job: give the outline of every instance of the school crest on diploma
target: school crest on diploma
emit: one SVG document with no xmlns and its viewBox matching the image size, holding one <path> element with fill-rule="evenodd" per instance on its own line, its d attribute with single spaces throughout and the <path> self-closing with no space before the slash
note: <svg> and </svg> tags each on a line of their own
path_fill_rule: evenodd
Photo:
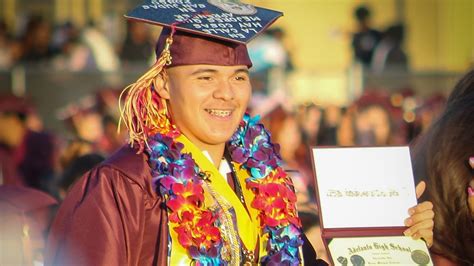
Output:
<svg viewBox="0 0 474 266">
<path fill-rule="evenodd" d="M 414 240 L 403 235 L 405 219 L 409 208 L 417 204 L 409 148 L 404 146 L 396 147 L 363 147 L 313 148 L 312 152 L 316 181 L 323 240 L 328 250 L 334 265 L 368 265 L 372 264 L 395 265 L 432 265 L 427 246 L 423 240 Z"/>
</svg>

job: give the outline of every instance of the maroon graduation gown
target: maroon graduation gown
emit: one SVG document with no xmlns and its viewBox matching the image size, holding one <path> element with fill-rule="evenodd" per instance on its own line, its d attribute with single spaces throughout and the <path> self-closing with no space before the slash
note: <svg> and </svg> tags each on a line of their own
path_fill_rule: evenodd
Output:
<svg viewBox="0 0 474 266">
<path fill-rule="evenodd" d="M 135 150 L 129 147 L 123 147 L 117 153 L 81 178 L 73 187 L 62 204 L 53 223 L 48 240 L 47 251 L 44 265 L 166 265 L 167 257 L 168 229 L 166 211 L 163 207 L 162 200 L 152 189 L 150 170 L 145 154 L 137 155 Z"/>
<path fill-rule="evenodd" d="M 167 215 L 163 200 L 157 195 L 152 186 L 150 170 L 146 155 L 142 154 L 137 155 L 135 149 L 125 146 L 107 160 L 81 178 L 72 188 L 60 208 L 50 231 L 45 261 L 45 265 L 167 265 L 168 235 Z M 315 262 L 316 254 L 304 235 L 305 243 L 304 247 L 305 261 L 311 265 Z"/>
</svg>

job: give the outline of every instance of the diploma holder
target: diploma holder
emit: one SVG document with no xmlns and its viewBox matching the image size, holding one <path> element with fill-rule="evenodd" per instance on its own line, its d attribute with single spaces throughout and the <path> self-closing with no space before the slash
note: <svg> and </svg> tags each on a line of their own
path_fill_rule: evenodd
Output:
<svg viewBox="0 0 474 266">
<path fill-rule="evenodd" d="M 316 188 L 322 237 L 333 265 L 433 265 L 427 246 L 423 240 L 414 240 L 410 237 L 404 236 L 403 232 L 408 228 L 404 226 L 404 220 L 409 217 L 408 209 L 417 204 L 413 174 L 410 157 L 409 147 L 404 146 L 390 147 L 312 147 L 313 168 L 316 179 Z"/>
</svg>

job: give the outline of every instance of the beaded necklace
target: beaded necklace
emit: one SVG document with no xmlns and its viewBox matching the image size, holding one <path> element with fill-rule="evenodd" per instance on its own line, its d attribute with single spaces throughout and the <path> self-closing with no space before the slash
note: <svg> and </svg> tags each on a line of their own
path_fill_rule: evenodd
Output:
<svg viewBox="0 0 474 266">
<path fill-rule="evenodd" d="M 246 170 L 249 176 L 245 181 L 245 188 L 252 191 L 255 197 L 249 206 L 259 211 L 258 217 L 262 235 L 267 235 L 267 255 L 261 258 L 259 262 L 263 264 L 280 264 L 299 265 L 301 261 L 300 247 L 303 243 L 301 236 L 301 222 L 298 217 L 295 205 L 296 199 L 291 180 L 281 167 L 281 159 L 278 153 L 278 145 L 271 144 L 269 132 L 258 122 L 258 118 L 251 118 L 246 114 L 227 146 L 232 161 L 237 163 L 239 170 Z M 228 265 L 230 260 L 226 257 L 225 242 L 229 241 L 227 235 L 220 231 L 221 219 L 220 212 L 206 208 L 203 203 L 208 180 L 206 173 L 201 170 L 190 154 L 182 152 L 184 145 L 176 140 L 176 132 L 170 130 L 169 134 L 158 133 L 148 138 L 148 145 L 149 163 L 152 170 L 153 182 L 159 195 L 164 197 L 168 211 L 170 230 L 177 232 L 179 244 L 187 250 L 190 257 L 197 265 Z"/>
</svg>

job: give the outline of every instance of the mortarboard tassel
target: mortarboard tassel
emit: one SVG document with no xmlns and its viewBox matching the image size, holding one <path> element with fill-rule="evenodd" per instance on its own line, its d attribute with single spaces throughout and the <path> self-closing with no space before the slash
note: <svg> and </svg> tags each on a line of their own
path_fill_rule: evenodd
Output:
<svg viewBox="0 0 474 266">
<path fill-rule="evenodd" d="M 142 152 L 147 142 L 147 138 L 151 135 L 158 133 L 163 134 L 168 134 L 173 131 L 174 126 L 170 122 L 168 115 L 166 100 L 162 99 L 153 89 L 158 85 L 156 81 L 157 76 L 161 75 L 164 79 L 164 66 L 171 64 L 172 58 L 170 52 L 170 47 L 173 41 L 174 28 L 166 41 L 166 45 L 155 64 L 143 75 L 134 83 L 126 87 L 122 92 L 119 99 L 119 105 L 121 116 L 118 127 L 119 131 L 122 120 L 129 132 L 129 141 L 130 145 L 139 144 L 139 153 Z M 123 107 L 121 106 L 122 97 L 126 94 Z"/>
</svg>

